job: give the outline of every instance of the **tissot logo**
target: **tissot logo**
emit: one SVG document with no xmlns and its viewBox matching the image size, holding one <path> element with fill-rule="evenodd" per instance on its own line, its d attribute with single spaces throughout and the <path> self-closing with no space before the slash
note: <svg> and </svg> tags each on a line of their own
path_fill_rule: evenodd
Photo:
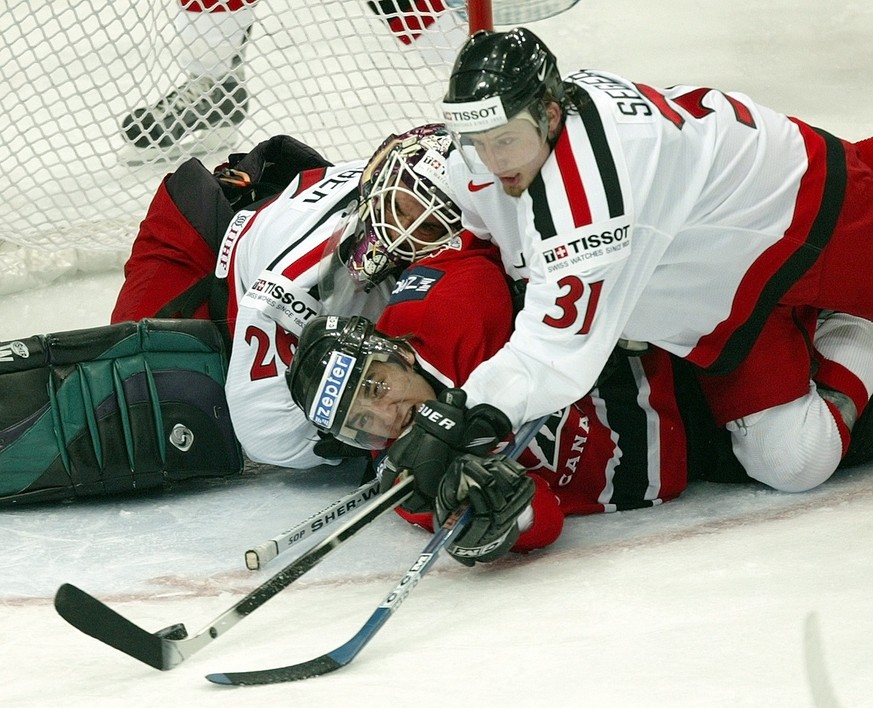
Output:
<svg viewBox="0 0 873 708">
<path fill-rule="evenodd" d="M 468 183 L 468 190 L 471 192 L 476 192 L 494 184 L 493 181 L 482 183 L 474 183 L 471 179 Z"/>
<path fill-rule="evenodd" d="M 542 252 L 546 263 L 551 263 L 573 257 L 589 258 L 589 257 L 602 254 L 604 248 L 606 252 L 622 250 L 626 244 L 626 240 L 629 235 L 629 225 L 624 225 L 612 230 L 605 230 L 599 233 L 592 233 L 580 238 L 573 239 L 564 244 Z"/>
<path fill-rule="evenodd" d="M 473 121 L 491 118 L 497 116 L 497 106 L 488 106 L 480 109 L 474 109 L 461 111 L 447 110 L 444 111 L 444 120 L 449 123 L 453 122 L 468 121 Z"/>
</svg>

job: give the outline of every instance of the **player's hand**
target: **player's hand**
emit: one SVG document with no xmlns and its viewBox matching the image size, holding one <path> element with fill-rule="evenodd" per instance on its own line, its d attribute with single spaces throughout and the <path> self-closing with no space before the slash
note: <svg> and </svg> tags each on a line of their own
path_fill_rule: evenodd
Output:
<svg viewBox="0 0 873 708">
<path fill-rule="evenodd" d="M 506 437 L 511 429 L 510 421 L 502 412 L 486 404 L 479 405 L 468 411 L 465 409 L 466 395 L 461 389 L 447 389 L 440 394 L 437 400 L 426 401 L 417 411 L 412 424 L 390 448 L 380 466 L 381 487 L 384 492 L 403 474 L 412 474 L 415 480 L 413 496 L 403 504 L 404 509 L 416 513 L 432 510 L 439 483 L 451 463 L 457 456 L 466 452 L 485 453 Z"/>
<path fill-rule="evenodd" d="M 520 533 L 519 519 L 529 507 L 534 495 L 535 485 L 522 466 L 504 455 L 490 455 L 484 458 L 473 455 L 463 455 L 455 459 L 440 483 L 436 500 L 435 527 L 440 526 L 462 502 L 467 501 L 473 510 L 473 521 L 448 551 L 456 560 L 471 567 L 477 562 L 490 562 L 505 555 L 512 547 Z"/>
</svg>

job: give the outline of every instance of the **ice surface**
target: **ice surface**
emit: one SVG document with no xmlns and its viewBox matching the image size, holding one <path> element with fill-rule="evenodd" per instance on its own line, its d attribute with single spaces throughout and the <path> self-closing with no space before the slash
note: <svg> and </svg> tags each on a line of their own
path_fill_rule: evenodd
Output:
<svg viewBox="0 0 873 708">
<path fill-rule="evenodd" d="M 828 706 L 827 683 L 840 706 L 873 706 L 873 479 L 866 468 L 843 474 L 802 496 L 781 494 L 755 486 L 693 485 L 682 498 L 657 509 L 572 519 L 558 543 L 544 551 L 471 570 L 443 558 L 354 664 L 330 676 L 296 684 L 240 689 L 213 686 L 202 678 L 207 673 L 261 668 L 301 661 L 338 646 L 356 631 L 428 542 L 426 535 L 391 516 L 383 518 L 210 646 L 170 672 L 160 673 L 70 628 L 55 612 L 50 601 L 59 584 L 72 581 L 151 632 L 180 621 L 195 633 L 289 560 L 282 556 L 258 574 L 244 570 L 243 553 L 349 491 L 357 482 L 355 470 L 296 472 L 259 468 L 236 480 L 198 483 L 166 493 L 18 509 L 0 512 L 0 704 L 11 706 L 208 706 L 289 705 L 548 706 Z M 870 135 L 873 6 L 861 0 L 709 3 L 691 0 L 650 3 L 582 0 L 570 13 L 532 27 L 557 51 L 563 70 L 584 66 L 607 69 L 653 85 L 691 83 L 738 90 L 852 140 Z M 122 276 L 93 275 L 0 299 L 0 339 L 105 324 Z"/>
</svg>

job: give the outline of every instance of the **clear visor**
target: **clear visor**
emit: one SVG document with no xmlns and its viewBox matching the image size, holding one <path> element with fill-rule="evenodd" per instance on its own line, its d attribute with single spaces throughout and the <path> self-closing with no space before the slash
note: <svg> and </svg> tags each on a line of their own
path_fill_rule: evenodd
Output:
<svg viewBox="0 0 873 708">
<path fill-rule="evenodd" d="M 526 110 L 511 119 L 505 124 L 487 131 L 472 133 L 464 133 L 452 132 L 453 141 L 472 174 L 487 175 L 509 176 L 537 158 L 546 142 L 548 133 L 547 126 L 540 123 Z"/>
<path fill-rule="evenodd" d="M 355 208 L 343 215 L 325 247 L 318 271 L 318 285 L 320 297 L 326 312 L 343 316 L 359 314 L 373 320 L 378 318 L 387 303 L 388 291 L 382 288 L 376 288 L 386 277 L 399 269 L 382 251 L 366 247 L 364 230 Z"/>
<path fill-rule="evenodd" d="M 377 352 L 367 356 L 359 382 L 344 418 L 335 428 L 335 437 L 356 447 L 374 450 L 382 449 L 412 423 L 414 413 L 424 399 L 415 394 L 416 389 L 413 385 L 413 377 L 417 375 L 402 356 L 395 353 Z"/>
<path fill-rule="evenodd" d="M 388 157 L 384 166 L 372 186 L 365 206 L 364 217 L 368 234 L 380 243 L 391 257 L 410 263 L 445 244 L 459 232 L 461 219 L 459 210 L 450 203 L 430 184 L 415 172 L 398 150 L 394 150 Z"/>
</svg>

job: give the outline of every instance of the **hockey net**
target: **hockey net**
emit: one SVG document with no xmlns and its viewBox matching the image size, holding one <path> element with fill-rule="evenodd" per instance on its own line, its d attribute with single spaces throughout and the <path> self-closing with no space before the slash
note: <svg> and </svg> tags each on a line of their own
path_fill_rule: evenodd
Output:
<svg viewBox="0 0 873 708">
<path fill-rule="evenodd" d="M 434 119 L 451 61 L 469 29 L 463 3 L 440 0 L 298 0 L 294 1 L 261 0 L 254 7 L 255 20 L 241 66 L 249 101 L 247 116 L 219 147 L 209 142 L 208 131 L 186 138 L 187 142 L 150 153 L 135 165 L 119 124 L 135 108 L 152 104 L 186 79 L 177 61 L 179 38 L 174 35 L 173 19 L 178 9 L 177 0 L 144 3 L 139 0 L 22 0 L 0 7 L 0 92 L 5 97 L 0 112 L 0 149 L 7 181 L 4 186 L 5 228 L 0 238 L 0 294 L 37 286 L 72 272 L 101 270 L 121 265 L 161 178 L 193 154 L 211 168 L 222 162 L 230 152 L 247 150 L 273 134 L 290 134 L 314 146 L 334 162 L 368 156 L 386 135 Z"/>
</svg>

